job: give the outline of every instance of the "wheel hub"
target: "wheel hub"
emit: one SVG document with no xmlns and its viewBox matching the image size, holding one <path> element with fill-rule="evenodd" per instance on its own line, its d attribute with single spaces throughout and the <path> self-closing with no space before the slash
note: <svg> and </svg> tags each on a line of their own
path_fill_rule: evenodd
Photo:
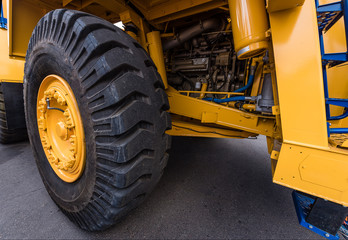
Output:
<svg viewBox="0 0 348 240">
<path fill-rule="evenodd" d="M 56 75 L 49 75 L 44 79 L 39 88 L 37 104 L 37 115 L 39 132 L 43 148 L 50 165 L 56 174 L 65 182 L 74 182 L 80 177 L 83 172 L 85 164 L 85 140 L 82 122 L 76 100 L 72 90 L 67 82 L 62 78 Z"/>
<path fill-rule="evenodd" d="M 61 121 L 57 123 L 56 128 L 56 134 L 63 140 L 67 140 L 68 134 L 68 129 L 65 125 L 64 122 Z"/>
</svg>

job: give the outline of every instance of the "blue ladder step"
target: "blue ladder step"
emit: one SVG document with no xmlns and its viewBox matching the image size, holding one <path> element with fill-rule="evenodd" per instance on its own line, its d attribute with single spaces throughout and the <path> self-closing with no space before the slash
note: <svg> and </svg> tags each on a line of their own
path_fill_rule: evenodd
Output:
<svg viewBox="0 0 348 240">
<path fill-rule="evenodd" d="M 328 116 L 327 119 L 330 120 L 339 120 L 348 117 L 348 99 L 343 99 L 331 98 L 327 98 L 326 100 L 326 104 L 331 105 L 333 105 L 343 107 L 347 109 L 342 115 L 336 116 Z M 333 131 L 337 131 L 339 130 L 335 130 Z M 330 131 L 331 133 L 331 130 Z"/>
<path fill-rule="evenodd" d="M 348 133 L 348 128 L 329 128 L 330 134 L 344 134 Z"/>
<path fill-rule="evenodd" d="M 344 99 L 332 98 L 327 98 L 326 101 L 326 103 L 332 105 L 339 106 L 343 107 L 348 108 L 348 99 Z"/>
<path fill-rule="evenodd" d="M 337 2 L 323 5 L 319 5 L 317 8 L 317 14 L 319 30 L 325 32 L 329 30 L 343 15 L 343 9 L 341 1 Z"/>
<path fill-rule="evenodd" d="M 346 52 L 342 52 L 344 53 L 326 53 L 322 55 L 322 60 L 324 65 L 330 64 L 330 67 L 332 67 L 334 66 L 348 61 L 348 53 Z"/>
<path fill-rule="evenodd" d="M 344 53 L 327 53 L 322 56 L 322 59 L 328 61 L 344 61 L 342 62 L 348 61 L 348 57 L 347 52 L 342 52 Z"/>
</svg>

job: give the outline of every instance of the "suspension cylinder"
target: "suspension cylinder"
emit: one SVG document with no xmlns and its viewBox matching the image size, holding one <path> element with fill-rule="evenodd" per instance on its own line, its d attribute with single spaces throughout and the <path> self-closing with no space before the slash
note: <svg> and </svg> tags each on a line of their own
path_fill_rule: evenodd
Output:
<svg viewBox="0 0 348 240">
<path fill-rule="evenodd" d="M 269 28 L 265 4 L 265 0 L 229 0 L 229 6 L 232 23 L 232 29 L 235 47 L 236 52 L 239 59 L 245 59 L 259 55 L 267 49 L 268 45 L 266 34 L 266 32 Z"/>
</svg>

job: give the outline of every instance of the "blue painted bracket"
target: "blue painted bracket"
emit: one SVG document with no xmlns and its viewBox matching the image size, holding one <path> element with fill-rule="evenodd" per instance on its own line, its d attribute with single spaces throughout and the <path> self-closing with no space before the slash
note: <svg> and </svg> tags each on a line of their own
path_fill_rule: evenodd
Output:
<svg viewBox="0 0 348 240">
<path fill-rule="evenodd" d="M 331 240 L 338 240 L 339 238 L 338 233 L 334 236 L 310 224 L 305 221 L 307 220 L 305 220 L 309 213 L 314 203 L 315 199 L 305 196 L 299 193 L 300 192 L 293 191 L 292 195 L 296 211 L 300 225 L 324 237 Z"/>
</svg>

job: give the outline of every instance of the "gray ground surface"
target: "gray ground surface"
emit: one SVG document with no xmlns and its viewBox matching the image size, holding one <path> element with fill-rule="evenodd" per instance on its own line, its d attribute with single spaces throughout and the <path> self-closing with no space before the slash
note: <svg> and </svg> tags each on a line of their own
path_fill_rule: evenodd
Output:
<svg viewBox="0 0 348 240">
<path fill-rule="evenodd" d="M 143 205 L 138 208 L 119 224 L 106 231 L 99 233 L 88 233 L 81 230 L 69 221 L 58 209 L 46 192 L 39 176 L 30 147 L 28 142 L 11 145 L 0 145 L 0 238 L 4 239 L 9 238 L 42 238 L 76 239 L 95 238 L 169 238 L 200 239 L 207 238 L 216 239 L 220 238 L 247 239 L 312 239 L 320 237 L 298 225 L 291 197 L 291 190 L 272 183 L 270 161 L 267 152 L 265 137 L 257 140 L 250 140 L 187 138 L 174 138 L 169 162 L 164 175 L 158 186 Z"/>
</svg>

